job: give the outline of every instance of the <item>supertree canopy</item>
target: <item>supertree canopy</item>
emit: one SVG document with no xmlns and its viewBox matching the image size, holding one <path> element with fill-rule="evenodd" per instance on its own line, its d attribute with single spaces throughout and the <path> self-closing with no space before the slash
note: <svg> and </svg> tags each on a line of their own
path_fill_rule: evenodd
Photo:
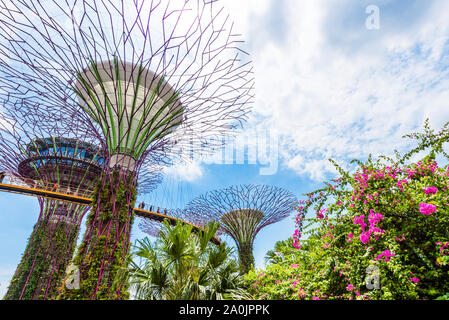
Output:
<svg viewBox="0 0 449 320">
<path fill-rule="evenodd" d="M 242 273 L 247 273 L 254 264 L 253 247 L 255 239 L 260 230 L 285 218 L 293 211 L 297 201 L 296 197 L 288 191 L 277 187 L 269 186 L 243 185 L 241 186 L 234 186 L 220 190 L 211 191 L 192 200 L 186 207 L 184 215 L 193 217 L 198 221 L 216 221 L 220 222 L 222 232 L 230 236 L 236 243 L 239 256 L 239 260 Z"/>
<path fill-rule="evenodd" d="M 12 111 L 27 122 L 39 118 L 42 127 L 52 129 L 56 122 L 66 128 L 85 133 L 98 140 L 102 148 L 106 150 L 104 174 L 94 195 L 94 206 L 87 220 L 87 230 L 74 261 L 80 271 L 81 285 L 79 289 L 62 292 L 62 297 L 73 299 L 115 299 L 128 297 L 126 285 L 116 280 L 129 252 L 129 243 L 139 172 L 146 169 L 148 161 L 183 161 L 208 153 L 223 142 L 222 137 L 230 134 L 244 121 L 253 97 L 253 79 L 250 61 L 244 61 L 247 55 L 238 48 L 241 37 L 233 32 L 233 24 L 216 1 L 196 0 L 169 1 L 131 0 L 89 0 L 67 1 L 0 0 L 0 101 L 7 114 Z"/>
<path fill-rule="evenodd" d="M 182 122 L 183 108 L 177 97 L 178 95 L 163 78 L 142 67 L 128 63 L 122 64 L 116 59 L 112 61 L 95 63 L 87 70 L 78 76 L 78 81 L 75 87 L 79 100 L 79 104 L 83 106 L 85 111 L 100 125 L 106 138 L 111 155 L 110 166 L 114 168 L 117 164 L 134 172 L 136 160 L 140 159 L 145 151 L 153 142 L 174 131 Z"/>
</svg>

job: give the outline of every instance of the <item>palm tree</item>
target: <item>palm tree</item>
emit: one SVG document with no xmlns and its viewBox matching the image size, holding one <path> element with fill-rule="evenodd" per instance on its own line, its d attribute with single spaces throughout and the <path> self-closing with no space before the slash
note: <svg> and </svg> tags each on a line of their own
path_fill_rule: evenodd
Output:
<svg viewBox="0 0 449 320">
<path fill-rule="evenodd" d="M 152 300 L 212 300 L 235 299 L 251 299 L 250 295 L 245 291 L 243 281 L 240 277 L 238 264 L 232 257 L 233 251 L 224 243 L 218 246 L 211 244 L 210 240 L 215 234 L 219 227 L 219 223 L 211 223 L 206 226 L 203 231 L 196 234 L 191 226 L 179 223 L 173 227 L 166 221 L 156 241 L 153 245 L 148 238 L 137 241 L 133 255 L 139 259 L 139 263 L 132 261 L 128 270 L 128 277 L 131 288 L 135 293 L 135 299 Z"/>
</svg>

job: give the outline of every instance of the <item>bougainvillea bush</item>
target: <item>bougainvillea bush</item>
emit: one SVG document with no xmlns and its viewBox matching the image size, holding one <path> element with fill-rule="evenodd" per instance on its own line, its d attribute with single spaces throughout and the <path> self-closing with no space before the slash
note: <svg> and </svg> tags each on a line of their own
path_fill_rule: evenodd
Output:
<svg viewBox="0 0 449 320">
<path fill-rule="evenodd" d="M 365 162 L 355 162 L 356 168 L 350 174 L 337 165 L 340 177 L 326 184 L 326 188 L 307 194 L 308 198 L 298 204 L 297 228 L 289 244 L 285 241 L 278 255 L 271 255 L 270 263 L 264 271 L 253 270 L 246 278 L 255 297 L 270 299 L 434 299 L 446 297 L 449 290 L 449 178 L 448 157 L 442 146 L 449 140 L 448 125 L 436 134 L 426 122 L 424 133 L 414 134 L 407 136 L 416 140 L 419 146 L 403 156 L 396 153 L 396 159 L 381 157 L 375 161 L 371 157 Z M 421 161 L 410 161 L 419 157 Z"/>
</svg>

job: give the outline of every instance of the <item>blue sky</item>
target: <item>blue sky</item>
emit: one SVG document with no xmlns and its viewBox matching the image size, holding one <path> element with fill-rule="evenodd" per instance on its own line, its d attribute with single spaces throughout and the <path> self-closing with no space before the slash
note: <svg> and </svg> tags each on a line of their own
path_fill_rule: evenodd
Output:
<svg viewBox="0 0 449 320">
<path fill-rule="evenodd" d="M 439 127 L 449 119 L 449 70 L 449 2 L 445 0 L 424 1 L 420 0 L 343 0 L 339 1 L 323 0 L 221 0 L 245 38 L 245 50 L 250 53 L 254 64 L 256 84 L 256 98 L 253 115 L 246 127 L 247 131 L 263 128 L 279 138 L 278 169 L 274 175 L 264 176 L 260 175 L 261 164 L 240 164 L 228 165 L 199 162 L 187 166 L 170 169 L 164 184 L 152 195 L 141 197 L 145 201 L 171 201 L 173 206 L 181 206 L 190 199 L 207 191 L 237 184 L 268 184 L 286 188 L 298 196 L 319 187 L 322 181 L 335 173 L 327 159 L 334 158 L 344 166 L 353 158 L 364 159 L 370 154 L 391 154 L 394 149 L 404 150 L 408 145 L 400 136 L 418 129 L 428 117 L 434 127 Z M 0 296 L 4 292 L 19 260 L 38 215 L 38 204 L 36 198 L 0 193 Z M 287 239 L 294 231 L 293 217 L 262 230 L 256 239 L 255 254 L 257 267 L 262 267 L 266 251 L 273 248 L 275 241 Z M 380 21 L 379 29 L 367 30 L 365 23 L 368 16 L 365 11 L 368 5 L 378 5 Z M 145 236 L 135 223 L 133 240 Z M 249 145 L 258 144 L 257 140 L 249 140 Z"/>
</svg>

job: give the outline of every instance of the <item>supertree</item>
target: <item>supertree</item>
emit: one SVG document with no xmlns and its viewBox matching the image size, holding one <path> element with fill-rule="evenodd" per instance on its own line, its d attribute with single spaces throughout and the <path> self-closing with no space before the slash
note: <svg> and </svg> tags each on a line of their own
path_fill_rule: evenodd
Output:
<svg viewBox="0 0 449 320">
<path fill-rule="evenodd" d="M 0 79 L 0 100 L 6 109 L 14 109 L 24 120 L 32 116 L 40 118 L 43 126 L 53 127 L 55 119 L 65 126 L 89 133 L 100 141 L 101 146 L 106 150 L 104 174 L 94 195 L 95 204 L 88 217 L 86 233 L 74 261 L 80 271 L 81 285 L 80 289 L 63 292 L 62 297 L 74 299 L 115 299 L 128 297 L 126 286 L 116 279 L 125 262 L 130 247 L 129 238 L 134 216 L 132 211 L 136 198 L 137 178 L 149 158 L 173 162 L 199 156 L 212 150 L 223 142 L 221 137 L 229 135 L 244 121 L 253 97 L 253 79 L 250 61 L 243 60 L 246 56 L 238 47 L 241 37 L 233 32 L 233 24 L 216 1 L 195 0 L 175 1 L 115 0 L 42 1 L 22 0 L 0 0 Z"/>
<path fill-rule="evenodd" d="M 284 189 L 272 186 L 242 185 L 240 186 L 234 186 L 219 190 L 211 191 L 192 200 L 186 207 L 184 211 L 184 216 L 196 217 L 191 219 L 198 221 L 216 221 L 220 222 L 222 232 L 228 235 L 235 241 L 239 256 L 239 261 L 242 273 L 247 273 L 255 262 L 253 254 L 253 249 L 254 241 L 258 233 L 265 227 L 285 219 L 293 211 L 298 199 L 290 192 Z"/>
<path fill-rule="evenodd" d="M 67 132 L 53 131 L 54 136 L 49 136 L 48 132 L 40 131 L 38 124 L 34 127 L 16 120 L 10 119 L 0 115 L 0 168 L 13 184 L 21 184 L 32 188 L 89 198 L 93 195 L 96 186 L 102 174 L 104 161 L 103 154 L 105 153 L 92 143 L 84 142 L 76 138 L 64 138 Z M 40 210 L 37 222 L 29 239 L 26 249 L 10 283 L 8 290 L 4 298 L 9 300 L 30 299 L 48 299 L 55 298 L 57 294 L 57 288 L 61 285 L 67 268 L 73 256 L 82 220 L 91 207 L 87 205 L 63 201 L 56 199 L 38 197 Z M 158 168 L 149 168 L 142 179 L 145 191 L 149 192 L 156 187 L 161 180 Z"/>
<path fill-rule="evenodd" d="M 91 197 L 102 171 L 103 156 L 101 150 L 96 146 L 90 143 L 71 138 L 65 138 L 59 135 L 49 136 L 43 132 L 39 132 L 38 127 L 35 131 L 23 130 L 17 121 L 13 121 L 0 117 L 0 167 L 15 184 L 19 183 L 29 187 L 85 197 Z M 21 260 L 14 274 L 7 292 L 4 298 L 9 300 L 30 299 L 43 299 L 54 298 L 57 292 L 57 288 L 61 283 L 74 252 L 82 219 L 90 208 L 88 205 L 65 202 L 58 200 L 39 197 L 39 215 Z"/>
</svg>

